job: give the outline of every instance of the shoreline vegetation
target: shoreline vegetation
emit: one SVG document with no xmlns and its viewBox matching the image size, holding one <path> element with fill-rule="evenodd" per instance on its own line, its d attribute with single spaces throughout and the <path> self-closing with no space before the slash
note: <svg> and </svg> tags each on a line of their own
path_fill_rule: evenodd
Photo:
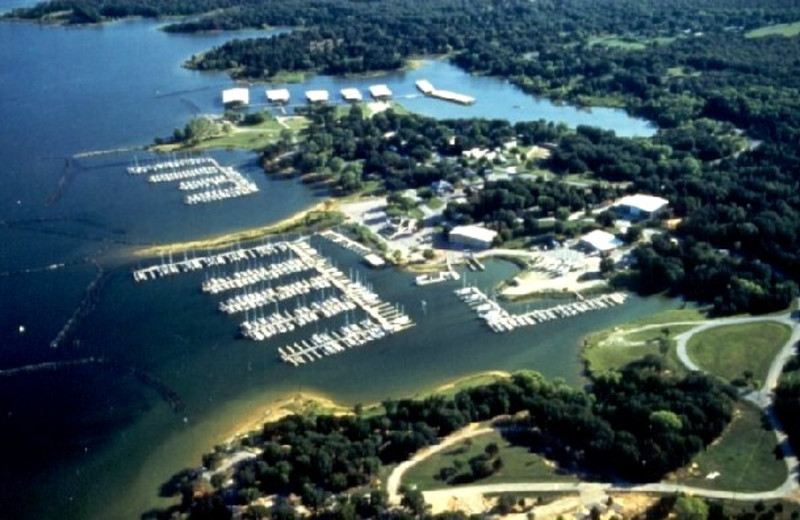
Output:
<svg viewBox="0 0 800 520">
<path fill-rule="evenodd" d="M 340 222 L 343 217 L 336 209 L 336 202 L 327 200 L 311 207 L 296 213 L 282 220 L 272 224 L 241 230 L 203 239 L 150 246 L 133 251 L 133 256 L 141 258 L 149 258 L 170 253 L 180 253 L 195 250 L 215 250 L 231 246 L 238 243 L 257 240 L 274 235 L 302 232 L 310 229 Z"/>
<path fill-rule="evenodd" d="M 354 408 L 359 407 L 365 415 L 378 410 L 382 407 L 380 402 L 360 404 L 349 406 L 324 393 L 304 390 L 288 392 L 269 400 L 266 404 L 259 406 L 257 410 L 235 424 L 222 437 L 221 444 L 231 446 L 243 437 L 258 431 L 266 424 L 274 423 L 287 416 L 294 414 L 332 415 L 337 416 L 355 414 Z M 510 379 L 512 374 L 504 371 L 490 370 L 471 374 L 450 380 L 430 389 L 423 389 L 408 398 L 415 399 L 422 399 L 436 395 L 451 396 L 465 389 Z"/>
</svg>

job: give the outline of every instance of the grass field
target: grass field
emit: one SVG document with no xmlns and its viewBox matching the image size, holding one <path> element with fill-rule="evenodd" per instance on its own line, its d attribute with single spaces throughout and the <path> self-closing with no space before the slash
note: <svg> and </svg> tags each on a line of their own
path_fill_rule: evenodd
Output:
<svg viewBox="0 0 800 520">
<path fill-rule="evenodd" d="M 511 446 L 498 432 L 494 431 L 485 435 L 478 436 L 433 455 L 412 468 L 405 475 L 402 483 L 415 485 L 421 490 L 435 489 L 446 487 L 445 483 L 435 477 L 443 467 L 452 467 L 457 459 L 463 462 L 466 467 L 470 458 L 483 453 L 486 446 L 493 442 L 500 448 L 499 455 L 505 465 L 499 472 L 473 483 L 488 484 L 543 481 L 564 482 L 578 482 L 577 477 L 570 475 L 561 475 L 541 457 L 530 452 L 524 447 Z"/>
<path fill-rule="evenodd" d="M 192 148 L 198 150 L 214 148 L 230 148 L 250 150 L 258 150 L 270 143 L 277 141 L 282 131 L 287 128 L 295 134 L 308 125 L 308 120 L 303 117 L 282 118 L 282 124 L 275 119 L 270 119 L 258 125 L 238 127 L 231 133 L 214 137 L 203 141 Z"/>
<path fill-rule="evenodd" d="M 749 31 L 745 35 L 746 38 L 758 38 L 772 36 L 794 37 L 800 34 L 800 21 L 789 24 L 780 24 L 762 27 Z"/>
<path fill-rule="evenodd" d="M 762 429 L 760 411 L 748 403 L 739 403 L 736 408 L 735 417 L 720 439 L 695 457 L 693 461 L 696 466 L 681 469 L 675 476 L 678 483 L 706 488 L 743 492 L 771 490 L 781 485 L 787 477 L 786 467 L 783 461 L 777 460 L 772 452 L 777 442 L 772 431 Z M 707 480 L 706 476 L 718 471 L 719 477 Z"/>
<path fill-rule="evenodd" d="M 777 353 L 790 336 L 790 328 L 783 324 L 774 322 L 760 322 L 716 327 L 702 332 L 692 337 L 687 344 L 688 353 L 692 360 L 704 369 L 728 381 L 741 377 L 745 371 L 751 371 L 756 381 L 763 381 L 767 374 L 770 364 Z"/>
<path fill-rule="evenodd" d="M 585 340 L 582 356 L 590 372 L 597 373 L 620 369 L 625 365 L 649 355 L 662 357 L 668 368 L 679 374 L 685 370 L 675 354 L 674 336 L 693 328 L 693 325 L 662 325 L 673 322 L 693 322 L 705 318 L 697 309 L 683 309 L 667 311 L 608 330 L 601 331 L 588 335 Z M 655 327 L 642 330 L 635 330 L 649 324 Z M 663 346 L 665 341 L 666 351 Z"/>
</svg>

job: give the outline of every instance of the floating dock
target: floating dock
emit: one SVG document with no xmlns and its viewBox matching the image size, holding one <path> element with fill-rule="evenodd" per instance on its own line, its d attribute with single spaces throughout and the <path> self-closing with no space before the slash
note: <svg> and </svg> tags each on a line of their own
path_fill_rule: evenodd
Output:
<svg viewBox="0 0 800 520">
<path fill-rule="evenodd" d="M 329 92 L 326 90 L 311 90 L 306 92 L 306 98 L 309 103 L 326 103 L 329 99 Z"/>
<path fill-rule="evenodd" d="M 363 96 L 359 90 L 355 88 L 345 88 L 340 91 L 340 93 L 343 99 L 348 102 L 359 102 L 363 100 Z"/>
<path fill-rule="evenodd" d="M 148 175 L 148 182 L 154 184 L 178 182 L 178 189 L 188 193 L 184 197 L 184 204 L 191 205 L 213 202 L 249 195 L 259 191 L 257 185 L 233 168 L 220 166 L 212 157 L 188 157 L 156 162 L 151 162 L 140 165 L 136 159 L 135 164 L 127 168 L 128 173 L 132 175 Z"/>
<path fill-rule="evenodd" d="M 399 332 L 414 325 L 400 307 L 385 302 L 363 281 L 346 276 L 313 248 L 306 239 L 261 244 L 257 246 L 198 256 L 185 254 L 177 262 L 169 253 L 159 264 L 135 270 L 132 277 L 139 282 L 205 269 L 226 271 L 205 278 L 201 290 L 212 295 L 234 290 L 238 293 L 227 297 L 217 304 L 220 311 L 230 314 L 244 313 L 244 321 L 239 325 L 240 336 L 257 341 L 262 341 L 344 313 L 348 323 L 328 335 L 316 334 L 311 337 L 279 349 L 280 358 L 287 363 L 299 365 Z M 350 325 L 350 313 L 358 311 L 367 317 L 357 323 Z"/>
<path fill-rule="evenodd" d="M 547 309 L 539 309 L 520 314 L 512 314 L 505 309 L 497 302 L 475 287 L 467 286 L 454 291 L 458 297 L 477 313 L 478 317 L 484 320 L 491 329 L 496 332 L 508 332 L 520 327 L 534 325 L 548 321 L 574 316 L 588 312 L 622 304 L 627 300 L 627 294 L 620 292 L 611 293 L 555 306 Z"/>
<path fill-rule="evenodd" d="M 474 97 L 446 90 L 436 89 L 428 80 L 422 79 L 415 82 L 415 84 L 417 89 L 425 95 L 431 97 L 464 105 L 469 105 L 474 104 L 476 100 Z"/>
<path fill-rule="evenodd" d="M 266 95 L 267 99 L 270 103 L 277 104 L 287 104 L 290 100 L 290 93 L 288 89 L 282 88 L 284 89 L 276 89 L 266 90 Z"/>
<path fill-rule="evenodd" d="M 374 100 L 378 100 L 383 101 L 391 99 L 393 94 L 386 84 L 382 84 L 378 85 L 373 85 L 368 88 L 370 95 Z"/>
</svg>

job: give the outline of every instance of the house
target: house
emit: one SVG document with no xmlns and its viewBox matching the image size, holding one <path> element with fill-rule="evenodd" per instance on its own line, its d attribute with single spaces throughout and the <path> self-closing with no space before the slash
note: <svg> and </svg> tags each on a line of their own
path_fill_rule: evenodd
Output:
<svg viewBox="0 0 800 520">
<path fill-rule="evenodd" d="M 431 189 L 438 195 L 442 195 L 450 193 L 453 193 L 454 189 L 453 185 L 449 182 L 445 180 L 436 180 L 431 185 Z"/>
</svg>

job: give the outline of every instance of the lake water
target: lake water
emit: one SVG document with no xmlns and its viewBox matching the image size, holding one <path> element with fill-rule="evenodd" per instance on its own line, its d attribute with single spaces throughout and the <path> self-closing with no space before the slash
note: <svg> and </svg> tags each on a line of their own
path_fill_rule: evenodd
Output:
<svg viewBox="0 0 800 520">
<path fill-rule="evenodd" d="M 152 22 L 134 21 L 93 28 L 42 27 L 28 24 L 0 24 L 0 174 L 3 184 L 0 199 L 0 370 L 45 362 L 104 357 L 122 369 L 93 364 L 0 377 L 0 518 L 135 518 L 149 508 L 165 504 L 157 498 L 158 485 L 180 468 L 199 463 L 199 456 L 272 397 L 299 390 L 322 392 L 349 404 L 405 395 L 478 370 L 531 368 L 579 383 L 578 340 L 587 332 L 675 305 L 672 301 L 636 298 L 621 307 L 501 336 L 489 332 L 453 296 L 453 283 L 415 289 L 410 275 L 389 270 L 365 273 L 385 300 L 403 304 L 418 326 L 383 341 L 299 369 L 278 362 L 274 343 L 257 344 L 235 339 L 236 320 L 215 311 L 215 300 L 199 292 L 200 273 L 140 284 L 132 282 L 130 252 L 139 245 L 207 236 L 274 222 L 320 200 L 297 181 L 266 179 L 251 153 L 214 152 L 220 163 L 234 165 L 260 184 L 259 195 L 216 205 L 185 207 L 173 186 L 154 186 L 124 173 L 130 153 L 71 160 L 79 152 L 143 145 L 183 124 L 194 114 L 220 111 L 219 91 L 232 83 L 225 75 L 187 71 L 179 65 L 189 56 L 226 41 L 231 35 L 182 36 L 163 33 Z M 399 95 L 414 94 L 413 81 L 424 76 L 436 85 L 476 96 L 478 102 L 469 108 L 419 97 L 400 99 L 408 108 L 436 117 L 505 117 L 513 120 L 547 118 L 572 124 L 595 123 L 625 135 L 648 135 L 651 127 L 618 111 L 582 111 L 533 100 L 501 80 L 467 76 L 444 62 L 430 62 L 422 69 L 367 79 L 312 78 L 307 84 L 290 86 L 297 98 L 308 88 L 331 88 L 386 83 Z M 98 261 L 110 274 L 94 308 L 80 323 L 75 340 L 53 350 L 48 345 L 75 310 L 97 270 L 89 260 Z M 130 374 L 133 368 L 168 385 L 186 405 L 179 415 L 154 391 Z M 496 261 L 476 279 L 487 288 L 515 271 L 512 265 Z M 359 265 L 355 256 L 321 240 L 317 245 L 345 268 Z M 0 10 L 30 2 L 0 0 Z M 420 300 L 429 302 L 423 314 Z"/>
</svg>

